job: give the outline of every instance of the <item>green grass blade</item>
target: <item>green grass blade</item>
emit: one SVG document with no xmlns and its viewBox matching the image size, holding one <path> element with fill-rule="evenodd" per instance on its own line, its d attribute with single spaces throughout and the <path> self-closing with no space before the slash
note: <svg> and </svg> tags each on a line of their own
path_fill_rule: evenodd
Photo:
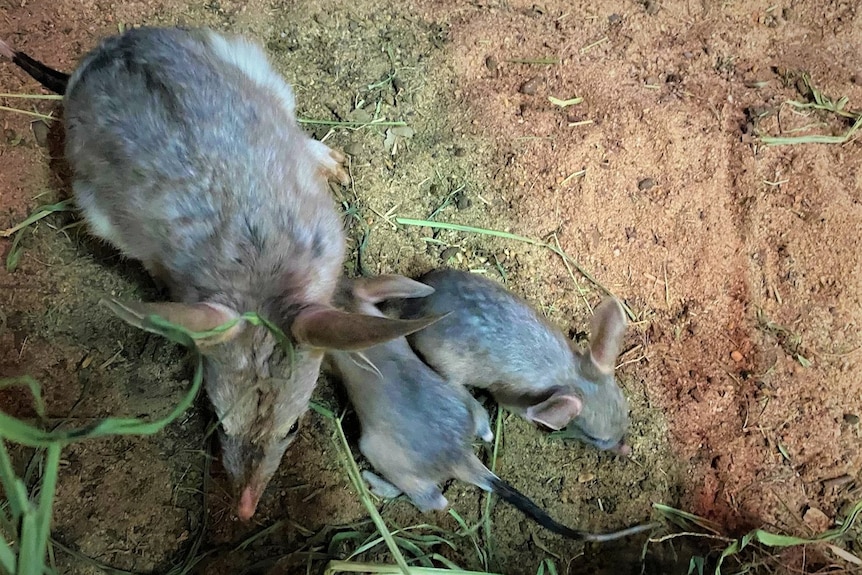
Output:
<svg viewBox="0 0 862 575">
<path fill-rule="evenodd" d="M 0 436 L 30 447 L 48 447 L 54 443 L 65 445 L 85 439 L 117 435 L 152 435 L 160 431 L 190 407 L 202 386 L 203 370 L 202 357 L 198 355 L 196 367 L 191 387 L 187 393 L 168 415 L 160 419 L 149 422 L 133 418 L 109 418 L 83 428 L 68 430 L 45 431 L 23 422 L 0 411 Z M 0 473 L 3 472 L 2 455 L 0 455 Z"/>
<path fill-rule="evenodd" d="M 547 247 L 549 245 L 544 242 L 516 234 L 502 231 L 480 228 L 458 224 L 424 220 L 396 217 L 395 221 L 400 224 L 424 227 L 428 227 L 481 234 L 508 239 L 539 246 Z"/>
<path fill-rule="evenodd" d="M 17 575 L 42 575 L 42 568 L 44 560 L 44 549 L 39 549 L 37 545 L 40 529 L 37 515 L 32 513 L 26 513 L 22 519 L 21 528 L 18 559 L 19 561 Z"/>
<path fill-rule="evenodd" d="M 485 498 L 484 507 L 481 520 L 483 528 L 483 533 L 485 548 L 484 555 L 489 563 L 483 567 L 488 568 L 495 557 L 491 525 L 491 511 L 494 501 L 494 494 L 489 492 L 485 494 Z M 498 407 L 496 413 L 494 436 L 494 441 L 489 468 L 492 473 L 496 473 L 498 457 L 503 434 L 503 410 Z"/>
<path fill-rule="evenodd" d="M 4 573 L 12 574 L 16 572 L 17 563 L 15 554 L 10 545 L 4 537 L 0 536 L 0 569 Z"/>
<path fill-rule="evenodd" d="M 23 238 L 24 230 L 20 230 L 15 234 L 8 254 L 6 260 L 6 270 L 9 274 L 16 270 L 21 258 L 23 251 L 23 249 L 20 243 Z"/>
<path fill-rule="evenodd" d="M 455 563 L 447 558 L 437 553 L 435 553 L 430 556 L 431 559 L 440 563 L 444 565 L 448 570 L 453 571 L 459 571 L 463 572 L 463 569 Z"/>
<path fill-rule="evenodd" d="M 403 121 L 372 120 L 367 122 L 349 121 L 340 121 L 324 120 L 304 118 L 298 118 L 297 120 L 300 124 L 352 128 L 356 129 L 370 126 L 393 127 L 407 126 L 407 123 Z"/>
<path fill-rule="evenodd" d="M 35 212 L 19 224 L 5 230 L 0 231 L 0 237 L 8 237 L 20 230 L 29 226 L 34 223 L 55 212 L 67 211 L 72 210 L 73 202 L 70 198 L 57 203 L 38 207 Z"/>
<path fill-rule="evenodd" d="M 203 360 L 201 354 L 196 354 L 197 362 L 190 390 L 166 417 L 149 422 L 131 418 L 109 418 L 82 429 L 45 431 L 0 411 L 0 480 L 12 515 L 8 522 L 14 523 L 20 518 L 17 565 L 13 544 L 0 537 L 0 568 L 13 575 L 43 575 L 55 572 L 44 563 L 49 546 L 53 506 L 58 474 L 61 447 L 71 442 L 100 436 L 132 434 L 139 435 L 150 435 L 159 431 L 188 409 L 200 390 L 203 378 Z M 37 505 L 31 504 L 24 482 L 17 477 L 5 444 L 6 439 L 33 447 L 47 447 L 47 451 Z M 38 413 L 43 416 L 44 410 L 39 383 L 32 376 L 0 379 L 0 388 L 16 385 L 26 386 L 30 389 Z M 159 326 L 159 332 L 180 342 L 195 345 L 189 333 L 171 326 Z M 187 573 L 202 556 L 188 566 Z M 4 509 L 3 518 L 5 524 L 8 520 Z M 49 552 L 53 563 L 53 546 Z"/>
<path fill-rule="evenodd" d="M 842 144 L 850 140 L 859 129 L 862 128 L 862 114 L 860 114 L 851 128 L 848 129 L 844 134 L 839 136 L 823 135 L 812 135 L 789 137 L 784 137 L 760 136 L 761 142 L 767 145 L 791 145 L 817 143 L 828 144 Z"/>
<path fill-rule="evenodd" d="M 563 100 L 552 96 L 548 96 L 548 100 L 553 104 L 559 107 L 564 108 L 570 106 L 579 104 L 583 102 L 583 97 L 577 97 Z"/>
<path fill-rule="evenodd" d="M 16 475 L 4 441 L 0 440 L 0 481 L 4 488 L 6 498 L 9 504 L 13 522 L 17 521 L 28 510 L 30 505 L 25 485 Z M 3 429 L 2 424 L 0 424 L 0 429 Z"/>
<path fill-rule="evenodd" d="M 0 110 L 9 112 L 18 113 L 25 115 L 42 119 L 48 121 L 54 121 L 58 118 L 52 116 L 17 108 L 4 106 L 0 105 Z"/>
<path fill-rule="evenodd" d="M 60 453 L 61 447 L 57 442 L 48 447 L 47 451 L 38 507 L 35 511 L 37 519 L 38 532 L 36 544 L 36 549 L 43 553 L 47 546 L 50 534 L 54 498 L 58 476 Z"/>
<path fill-rule="evenodd" d="M 725 559 L 741 551 L 753 541 L 772 547 L 786 547 L 831 541 L 845 535 L 857 520 L 862 510 L 862 500 L 855 504 L 850 513 L 845 519 L 840 527 L 828 530 L 813 538 L 801 538 L 779 534 L 775 534 L 759 529 L 750 532 L 737 541 L 732 542 L 722 553 L 715 568 L 715 575 L 721 575 L 721 567 Z"/>
<path fill-rule="evenodd" d="M 343 561 L 330 561 L 325 571 L 325 575 L 331 575 L 337 573 L 357 573 L 391 575 L 396 575 L 401 572 L 398 566 L 362 563 Z M 412 567 L 411 571 L 413 575 L 502 575 L 497 573 L 491 573 L 451 569 L 416 567 Z"/>
<path fill-rule="evenodd" d="M 309 405 L 310 409 L 314 411 L 320 415 L 329 419 L 335 419 L 336 417 L 335 413 L 330 409 L 323 404 L 319 402 L 315 401 L 311 401 Z"/>
<path fill-rule="evenodd" d="M 402 537 L 394 536 L 393 534 L 393 541 L 402 549 L 409 553 L 412 557 L 414 562 L 418 562 L 422 567 L 434 567 L 430 560 L 426 557 L 424 552 L 414 543 Z"/>
<path fill-rule="evenodd" d="M 40 94 L 12 93 L 0 93 L 0 98 L 21 99 L 48 100 L 63 100 L 63 95 L 48 94 L 50 95 Z"/>
<path fill-rule="evenodd" d="M 335 419 L 336 432 L 339 438 L 343 452 L 345 465 L 350 479 L 354 487 L 358 491 L 361 501 L 366 508 L 375 526 L 383 537 L 389 550 L 396 562 L 398 571 L 405 575 L 415 574 L 416 570 L 412 571 L 375 506 L 361 476 L 361 473 L 353 456 L 339 419 Z"/>
<path fill-rule="evenodd" d="M 718 536 L 721 532 L 721 527 L 717 524 L 707 519 L 688 512 L 658 503 L 654 503 L 653 508 L 663 515 L 667 520 L 686 530 L 691 530 L 694 528 L 699 528 L 710 532 Z"/>
<path fill-rule="evenodd" d="M 328 545 L 327 554 L 335 557 L 338 546 L 343 542 L 356 541 L 360 541 L 364 538 L 363 534 L 356 531 L 347 531 L 343 532 L 339 532 L 332 536 Z M 353 558 L 354 552 L 349 558 Z"/>
<path fill-rule="evenodd" d="M 573 267 L 592 284 L 608 295 L 616 297 L 609 289 L 599 282 L 574 259 L 561 249 L 549 243 L 512 233 L 495 230 L 444 222 L 397 217 L 394 219 L 398 224 L 422 227 L 427 227 L 480 234 L 512 240 L 547 249 L 559 256 L 564 262 Z M 638 319 L 625 302 L 617 298 L 626 313 L 634 322 Z"/>
</svg>

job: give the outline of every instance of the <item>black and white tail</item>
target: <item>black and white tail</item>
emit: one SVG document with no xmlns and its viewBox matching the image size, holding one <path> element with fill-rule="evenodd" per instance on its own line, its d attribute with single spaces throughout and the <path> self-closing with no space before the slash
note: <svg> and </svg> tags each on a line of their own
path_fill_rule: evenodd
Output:
<svg viewBox="0 0 862 575">
<path fill-rule="evenodd" d="M 636 526 L 610 533 L 590 533 L 573 529 L 556 521 L 543 509 L 508 483 L 493 474 L 489 481 L 493 492 L 505 501 L 518 509 L 541 526 L 555 533 L 571 539 L 593 542 L 605 542 L 619 539 L 654 529 L 660 525 L 656 523 Z"/>
<path fill-rule="evenodd" d="M 495 493 L 502 499 L 512 505 L 538 524 L 550 531 L 571 539 L 592 542 L 605 542 L 619 539 L 657 528 L 661 524 L 653 523 L 636 526 L 611 533 L 597 534 L 574 529 L 560 523 L 553 519 L 547 512 L 510 484 L 492 473 L 474 454 L 470 454 L 467 461 L 456 471 L 456 476 L 463 481 L 471 483 L 486 491 Z"/>
<path fill-rule="evenodd" d="M 60 95 L 64 95 L 69 79 L 69 75 L 53 69 L 23 53 L 14 50 L 9 44 L 0 39 L 0 58 L 4 58 L 11 61 L 22 69 L 46 88 Z"/>
</svg>

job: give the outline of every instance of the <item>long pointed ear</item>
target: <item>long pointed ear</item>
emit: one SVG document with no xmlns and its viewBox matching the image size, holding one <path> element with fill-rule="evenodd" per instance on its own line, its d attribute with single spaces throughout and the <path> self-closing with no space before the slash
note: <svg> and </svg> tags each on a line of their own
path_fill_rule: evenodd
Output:
<svg viewBox="0 0 862 575">
<path fill-rule="evenodd" d="M 340 311 L 333 308 L 321 306 L 310 306 L 299 313 L 291 326 L 291 333 L 299 343 L 319 348 L 347 351 L 356 351 L 377 345 L 393 339 L 414 333 L 440 320 L 446 316 L 431 316 L 414 320 L 401 320 Z"/>
<path fill-rule="evenodd" d="M 595 310 L 591 322 L 590 347 L 589 354 L 593 364 L 598 370 L 605 374 L 612 374 L 614 370 L 616 361 L 621 351 L 627 324 L 625 312 L 617 299 L 612 297 L 606 297 Z"/>
<path fill-rule="evenodd" d="M 237 312 L 223 305 L 210 303 L 187 304 L 171 302 L 150 303 L 138 302 L 123 302 L 113 299 L 104 299 L 100 302 L 107 307 L 119 317 L 131 325 L 149 332 L 162 334 L 147 321 L 148 316 L 155 315 L 164 319 L 171 323 L 179 325 L 190 331 L 197 332 L 204 332 L 212 330 L 238 317 Z M 194 340 L 199 348 L 225 342 L 236 336 L 240 331 L 240 322 L 224 332 L 203 339 Z"/>
<path fill-rule="evenodd" d="M 353 292 L 355 296 L 372 304 L 391 299 L 414 298 L 424 297 L 430 295 L 435 291 L 433 287 L 427 285 L 400 275 L 390 274 L 367 278 L 358 278 L 353 281 Z"/>
<path fill-rule="evenodd" d="M 525 413 L 525 418 L 534 423 L 537 423 L 556 431 L 562 429 L 582 411 L 582 402 L 580 398 L 574 395 L 566 394 L 556 394 L 538 404 L 528 407 Z"/>
</svg>

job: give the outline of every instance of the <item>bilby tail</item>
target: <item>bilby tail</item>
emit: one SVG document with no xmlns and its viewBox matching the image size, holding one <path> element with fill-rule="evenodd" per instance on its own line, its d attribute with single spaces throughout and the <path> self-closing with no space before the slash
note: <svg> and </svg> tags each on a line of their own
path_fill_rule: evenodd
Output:
<svg viewBox="0 0 862 575">
<path fill-rule="evenodd" d="M 477 458 L 476 462 L 482 467 L 477 478 L 475 467 L 473 479 L 463 479 L 473 483 L 486 491 L 495 493 L 502 499 L 515 507 L 538 524 L 552 532 L 571 539 L 593 542 L 605 542 L 619 539 L 654 529 L 661 525 L 657 523 L 644 524 L 613 532 L 596 534 L 574 529 L 558 522 L 528 497 L 516 489 L 506 481 L 498 477 L 485 467 Z"/>
<path fill-rule="evenodd" d="M 51 91 L 61 95 L 65 94 L 69 79 L 69 75 L 55 70 L 23 53 L 15 50 L 5 41 L 0 40 L 0 57 L 10 60 L 46 88 Z"/>
</svg>

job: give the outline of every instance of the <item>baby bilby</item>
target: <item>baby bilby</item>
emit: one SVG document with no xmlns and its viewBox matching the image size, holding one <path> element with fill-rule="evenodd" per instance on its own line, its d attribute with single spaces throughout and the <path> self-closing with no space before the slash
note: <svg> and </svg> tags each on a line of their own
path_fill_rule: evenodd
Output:
<svg viewBox="0 0 862 575">
<path fill-rule="evenodd" d="M 542 526 L 558 534 L 574 539 L 598 542 L 613 540 L 656 528 L 656 524 L 642 525 L 607 534 L 594 534 L 573 529 L 559 523 L 527 497 L 490 471 L 472 451 L 471 443 L 475 435 L 489 442 L 493 437 L 487 413 L 465 387 L 445 380 L 416 356 L 405 338 L 401 337 L 359 352 L 329 351 L 329 362 L 341 379 L 359 418 L 362 430 L 359 446 L 362 453 L 380 475 L 367 471 L 362 474 L 374 493 L 390 499 L 404 493 L 423 512 L 445 509 L 449 504 L 438 486 L 453 477 L 496 494 Z M 432 287 L 401 276 L 386 275 L 373 278 L 342 279 L 333 303 L 344 310 L 382 316 L 375 304 L 388 299 L 425 297 L 434 292 Z"/>
<path fill-rule="evenodd" d="M 408 337 L 410 345 L 424 361 L 451 382 L 489 390 L 497 402 L 535 424 L 554 430 L 566 429 L 568 433 L 600 449 L 627 455 L 631 450 L 625 440 L 630 421 L 627 400 L 614 375 L 614 368 L 623 343 L 627 322 L 622 306 L 614 297 L 608 297 L 597 307 L 591 322 L 589 350 L 581 350 L 525 300 L 491 279 L 473 273 L 451 269 L 437 269 L 418 277 L 419 281 L 434 288 L 434 293 L 428 297 L 391 302 L 383 311 L 406 319 L 448 313 L 447 317 Z"/>
</svg>

